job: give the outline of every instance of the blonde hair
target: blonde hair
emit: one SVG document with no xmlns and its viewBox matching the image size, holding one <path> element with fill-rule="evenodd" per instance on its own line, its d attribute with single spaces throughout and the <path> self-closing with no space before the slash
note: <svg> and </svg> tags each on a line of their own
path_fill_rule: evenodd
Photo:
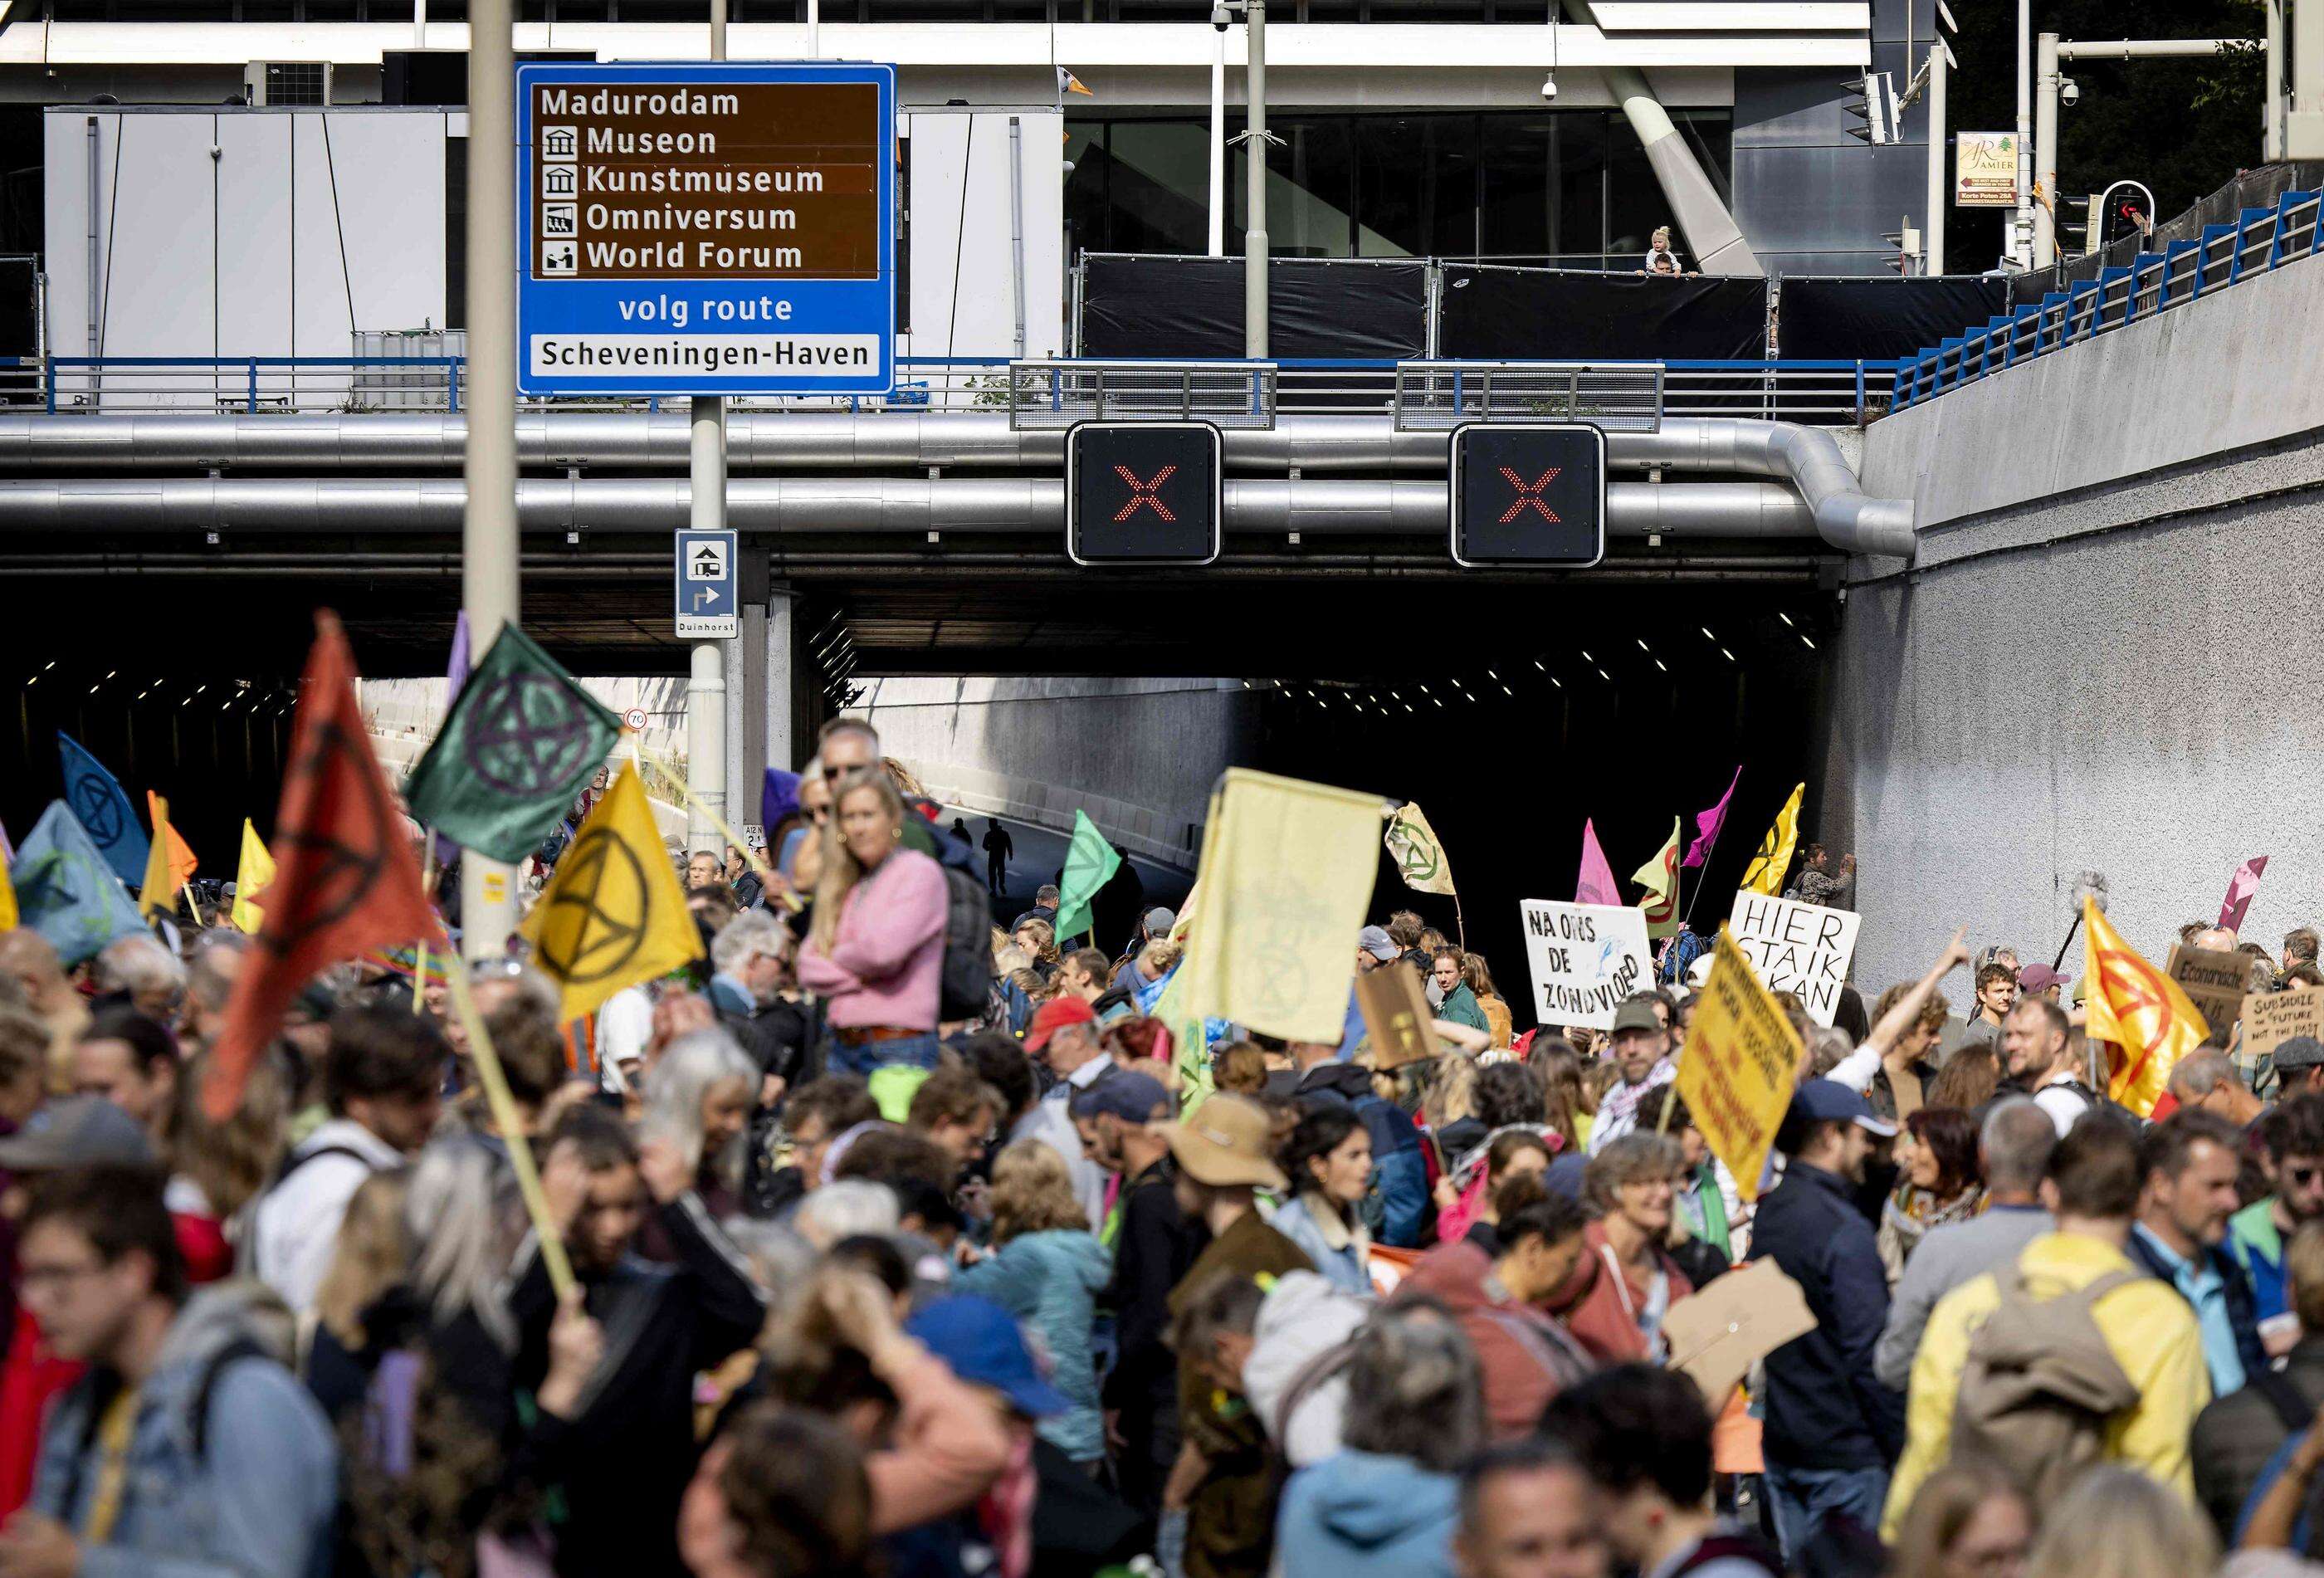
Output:
<svg viewBox="0 0 2324 1578">
<path fill-rule="evenodd" d="M 1001 1245 L 1022 1234 L 1054 1229 L 1090 1230 L 1091 1223 L 1074 1190 L 1065 1162 L 1055 1148 L 1044 1140 L 1028 1139 L 1013 1142 L 1001 1151 L 993 1163 L 990 1200 L 993 1214 L 993 1242 Z"/>
<path fill-rule="evenodd" d="M 203 1110 L 200 1098 L 212 1056 L 205 1051 L 189 1061 L 179 1078 L 168 1130 L 168 1143 L 174 1170 L 192 1181 L 220 1222 L 230 1221 L 260 1193 L 273 1175 L 284 1151 L 290 1096 L 279 1057 L 263 1054 L 253 1062 L 242 1103 L 224 1122 L 215 1121 Z"/>
<path fill-rule="evenodd" d="M 832 815 L 822 831 L 821 872 L 816 889 L 812 937 L 816 946 L 826 954 L 834 945 L 844 900 L 863 875 L 862 869 L 841 835 L 841 811 L 849 794 L 869 790 L 879 798 L 883 812 L 900 828 L 906 811 L 902 798 L 889 777 L 875 766 L 849 771 L 834 785 Z"/>
<path fill-rule="evenodd" d="M 365 1346 L 361 1315 L 381 1295 L 403 1279 L 410 1259 L 410 1243 L 403 1220 L 408 1173 L 400 1170 L 374 1173 L 364 1179 L 350 1199 L 337 1234 L 332 1258 L 314 1297 L 318 1323 L 350 1351 Z"/>
<path fill-rule="evenodd" d="M 1475 1115 L 1474 1089 L 1478 1066 L 1470 1058 L 1456 1054 L 1439 1060 L 1435 1075 L 1423 1096 L 1421 1105 L 1429 1128 L 1440 1134 L 1448 1124 Z"/>
<path fill-rule="evenodd" d="M 1038 917 L 1023 919 L 1011 935 L 1030 929 L 1034 931 L 1038 944 L 1033 962 L 1054 962 L 1057 955 L 1055 929 L 1051 923 Z"/>
<path fill-rule="evenodd" d="M 2049 1509 L 2023 1568 L 2023 1578 L 2178 1578 L 2213 1572 L 2220 1558 L 2217 1538 L 2182 1497 L 2138 1471 L 2102 1463 L 2088 1472 Z"/>
</svg>

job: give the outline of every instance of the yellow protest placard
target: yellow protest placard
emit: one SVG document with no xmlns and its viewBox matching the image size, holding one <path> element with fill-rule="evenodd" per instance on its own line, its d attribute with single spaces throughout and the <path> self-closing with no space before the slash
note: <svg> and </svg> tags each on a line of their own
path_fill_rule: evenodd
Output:
<svg viewBox="0 0 2324 1578">
<path fill-rule="evenodd" d="M 1794 1092 L 1803 1048 L 1787 1017 L 1760 983 L 1723 923 L 1715 942 L 1714 962 L 1678 1063 L 1676 1087 L 1696 1128 L 1732 1175 L 1739 1195 L 1748 1202 L 1756 1200 L 1769 1152 Z"/>
</svg>

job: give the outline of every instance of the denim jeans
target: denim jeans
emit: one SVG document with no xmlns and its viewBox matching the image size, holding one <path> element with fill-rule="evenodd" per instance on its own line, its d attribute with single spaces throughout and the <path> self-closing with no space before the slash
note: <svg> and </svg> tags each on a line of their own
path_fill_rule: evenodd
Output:
<svg viewBox="0 0 2324 1578">
<path fill-rule="evenodd" d="M 1868 1533 L 1877 1533 L 1890 1482 L 1889 1471 L 1880 1467 L 1844 1470 L 1784 1466 L 1770 1461 L 1766 1466 L 1765 1481 L 1784 1558 L 1793 1568 L 1800 1567 L 1803 1554 L 1831 1515 L 1844 1514 Z"/>
<path fill-rule="evenodd" d="M 941 1042 L 934 1033 L 892 1039 L 871 1041 L 852 1045 L 834 1035 L 830 1045 L 827 1064 L 828 1072 L 853 1075 L 867 1078 L 878 1068 L 897 1064 L 933 1070 L 938 1065 Z"/>
</svg>

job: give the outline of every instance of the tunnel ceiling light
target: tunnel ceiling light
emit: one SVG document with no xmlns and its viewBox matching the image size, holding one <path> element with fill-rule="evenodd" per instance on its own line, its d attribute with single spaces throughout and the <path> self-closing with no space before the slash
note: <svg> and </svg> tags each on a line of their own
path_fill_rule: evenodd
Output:
<svg viewBox="0 0 2324 1578">
<path fill-rule="evenodd" d="M 1788 627 L 1796 628 L 1789 615 L 1778 610 L 1778 618 Z"/>
<path fill-rule="evenodd" d="M 1499 687 L 1502 688 L 1505 694 L 1510 696 L 1513 699 L 1515 693 L 1505 683 Z"/>
<path fill-rule="evenodd" d="M 1651 656 L 1651 650 L 1642 638 L 1637 638 L 1637 643 L 1641 651 Z"/>
<path fill-rule="evenodd" d="M 1708 628 L 1708 626 L 1700 627 L 1706 638 L 1716 642 L 1717 639 Z"/>
<path fill-rule="evenodd" d="M 1533 660 L 1533 665 L 1536 669 L 1546 673 L 1545 664 L 1539 658 Z"/>
<path fill-rule="evenodd" d="M 1660 659 L 1654 659 L 1656 669 L 1665 673 L 1669 671 L 1666 665 Z"/>
<path fill-rule="evenodd" d="M 1561 690 L 1563 689 L 1562 680 L 1559 679 L 1553 676 L 1550 682 L 1555 687 Z"/>
<path fill-rule="evenodd" d="M 1498 682 L 1499 677 L 1496 671 L 1489 669 L 1487 671 L 1488 678 L 1493 679 Z"/>
<path fill-rule="evenodd" d="M 1731 663 L 1735 663 L 1737 660 L 1731 651 L 1722 646 L 1720 650 L 1722 655 Z"/>
<path fill-rule="evenodd" d="M 101 683 L 90 687 L 87 694 L 93 696 L 101 688 Z"/>
<path fill-rule="evenodd" d="M 1610 676 L 1601 668 L 1596 670 L 1601 678 L 1611 684 Z"/>
<path fill-rule="evenodd" d="M 1815 643 L 1803 632 L 1800 637 L 1805 646 L 1812 651 L 1816 650 Z"/>
<path fill-rule="evenodd" d="M 1582 650 L 1580 653 L 1584 661 L 1591 662 L 1594 664 L 1595 660 L 1591 654 L 1586 650 Z"/>
</svg>

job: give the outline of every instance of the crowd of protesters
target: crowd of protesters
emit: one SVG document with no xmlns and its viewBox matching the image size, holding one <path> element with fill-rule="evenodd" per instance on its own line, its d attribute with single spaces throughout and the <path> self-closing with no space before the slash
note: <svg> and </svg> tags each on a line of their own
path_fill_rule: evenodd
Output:
<svg viewBox="0 0 2324 1578">
<path fill-rule="evenodd" d="M 334 968 L 306 989 L 230 1118 L 209 1119 L 196 1098 L 250 940 L 228 925 L 124 937 L 74 971 L 30 929 L 0 935 L 0 1578 L 572 1575 L 1080 1574 L 1731 1578 L 1784 1573 L 1938 1578 L 2138 1578 L 2301 1570 L 2324 1549 L 2324 1043 L 2296 1038 L 2255 1058 L 2231 1035 L 2181 1057 L 2151 1120 L 2116 1107 L 2058 972 L 1962 946 L 1823 1028 L 1787 997 L 1803 1064 L 1766 1176 L 1740 1188 L 1674 1088 L 1697 995 L 1684 981 L 1637 992 L 1603 1030 L 1517 1024 L 1485 962 L 1400 910 L 1348 939 L 1356 973 L 1410 965 L 1426 986 L 1438 1056 L 1391 1066 L 1353 1015 L 1340 1043 L 1286 1043 L 1223 1025 L 1190 1049 L 1152 1011 L 1182 959 L 1179 917 L 1149 909 L 1128 937 L 1056 937 L 1057 893 L 991 931 L 980 1001 L 958 1002 L 952 872 L 1000 888 L 1008 844 L 944 827 L 854 719 L 827 728 L 766 871 L 736 851 L 679 853 L 706 962 L 562 1023 L 557 986 L 521 956 L 475 963 L 473 992 L 577 1286 L 562 1295 L 442 983 L 378 959 Z M 1758 1262 L 1796 1285 L 1809 1325 L 1713 1396 L 1674 1335 L 1683 1306 Z M 2249 954 L 2257 990 L 2313 990 L 2317 937 L 2295 931 L 2278 952 L 2191 927 L 2187 940 Z M 1851 901 L 1854 867 L 1817 857 L 1801 873 L 1811 898 Z"/>
</svg>

